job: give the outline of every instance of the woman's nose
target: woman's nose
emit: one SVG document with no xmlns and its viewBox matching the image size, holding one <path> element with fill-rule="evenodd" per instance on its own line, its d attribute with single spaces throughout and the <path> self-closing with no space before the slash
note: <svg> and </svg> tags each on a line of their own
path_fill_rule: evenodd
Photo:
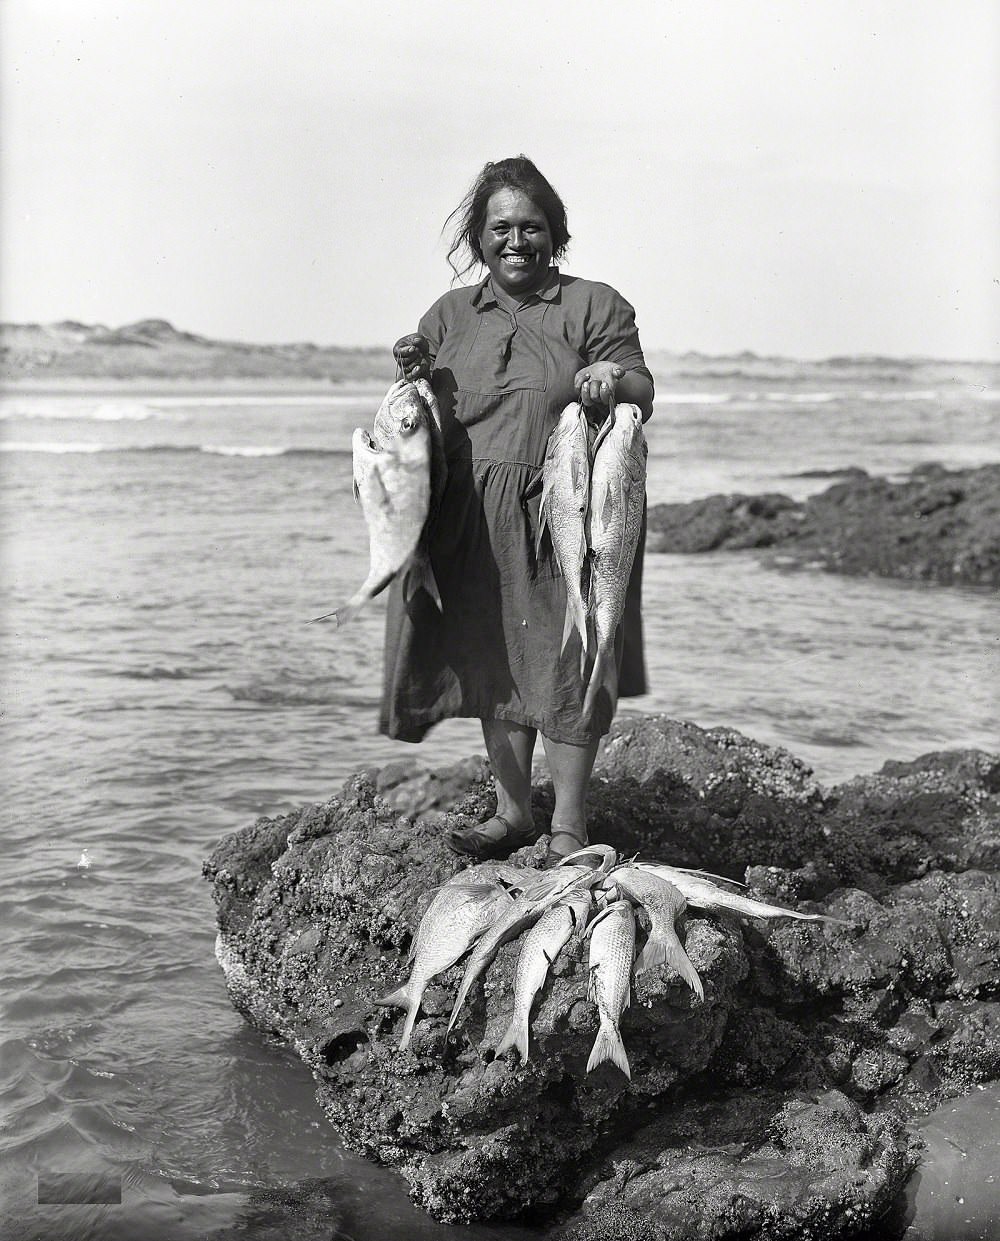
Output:
<svg viewBox="0 0 1000 1241">
<path fill-rule="evenodd" d="M 511 228 L 509 236 L 509 243 L 512 248 L 519 249 L 523 246 L 524 236 L 522 231 L 519 227 L 515 226 Z"/>
</svg>

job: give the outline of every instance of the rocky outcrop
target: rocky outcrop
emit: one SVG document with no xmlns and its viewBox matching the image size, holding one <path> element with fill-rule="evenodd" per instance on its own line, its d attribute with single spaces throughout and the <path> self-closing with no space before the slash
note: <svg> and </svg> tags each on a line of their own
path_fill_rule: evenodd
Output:
<svg viewBox="0 0 1000 1241">
<path fill-rule="evenodd" d="M 826 912 L 841 922 L 766 924 L 689 910 L 683 929 L 687 951 L 706 984 L 703 1004 L 664 966 L 639 979 L 621 1029 L 634 1070 L 631 1083 L 611 1065 L 584 1072 L 597 1020 L 586 994 L 585 950 L 577 940 L 561 955 L 534 1011 L 529 1064 L 491 1053 L 509 1017 L 517 944 L 504 947 L 448 1041 L 443 1036 L 462 965 L 437 978 L 428 990 L 409 1051 L 398 1051 L 401 1014 L 373 1003 L 406 976 L 405 954 L 432 891 L 461 865 L 440 843 L 447 827 L 487 816 L 494 802 L 487 769 L 472 761 L 433 778 L 412 767 L 358 774 L 332 801 L 248 828 L 222 841 L 206 865 L 218 905 L 219 955 L 234 1003 L 254 1024 L 287 1040 L 311 1067 L 326 1115 L 351 1148 L 401 1169 L 417 1201 L 442 1220 L 525 1217 L 553 1227 L 558 1237 L 847 1237 L 887 1209 L 913 1167 L 914 1146 L 901 1120 L 1000 1075 L 1000 884 L 995 869 L 1000 830 L 1000 760 L 977 752 L 930 755 L 826 791 L 793 756 L 721 728 L 709 731 L 652 716 L 619 722 L 601 751 L 593 788 L 592 838 L 663 860 L 746 877 L 757 898 Z M 546 826 L 552 790 L 536 788 L 536 821 Z M 514 858 L 530 867 L 542 854 L 537 845 Z M 714 1221 L 712 1232 L 691 1231 L 694 1218 Z"/>
<path fill-rule="evenodd" d="M 648 551 L 694 553 L 725 549 L 766 549 L 769 557 L 782 564 L 805 565 L 848 574 L 874 575 L 994 588 L 1000 587 L 1000 464 L 950 472 L 937 464 L 916 468 L 906 480 L 896 482 L 852 468 L 841 480 L 819 494 L 797 503 L 785 495 L 717 495 L 685 504 L 658 504 L 648 510 Z"/>
</svg>

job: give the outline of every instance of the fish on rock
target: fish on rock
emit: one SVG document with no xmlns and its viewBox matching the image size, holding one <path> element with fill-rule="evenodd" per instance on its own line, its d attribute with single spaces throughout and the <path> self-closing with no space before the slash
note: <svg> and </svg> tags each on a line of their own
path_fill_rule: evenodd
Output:
<svg viewBox="0 0 1000 1241">
<path fill-rule="evenodd" d="M 540 546 L 544 531 L 548 529 L 556 562 L 565 583 L 567 602 L 562 641 L 563 651 L 573 629 L 578 631 L 582 645 L 581 669 L 585 660 L 588 644 L 587 612 L 584 600 L 584 575 L 588 552 L 586 522 L 589 505 L 591 476 L 588 422 L 582 404 L 572 403 L 567 405 L 548 440 L 542 474 L 543 482 L 538 540 Z"/>
<path fill-rule="evenodd" d="M 569 867 L 542 873 L 537 880 L 529 883 L 508 908 L 501 909 L 496 920 L 477 942 L 469 958 L 448 1024 L 448 1032 L 453 1028 L 466 998 L 473 984 L 494 960 L 501 946 L 532 926 L 552 906 L 575 891 L 588 890 L 600 879 L 600 872 L 589 867 Z"/>
<path fill-rule="evenodd" d="M 703 985 L 676 932 L 675 922 L 686 906 L 685 897 L 674 884 L 657 875 L 634 866 L 627 865 L 616 868 L 608 877 L 619 889 L 642 907 L 648 917 L 650 925 L 647 941 L 635 961 L 635 976 L 658 965 L 667 964 L 686 982 L 700 999 L 704 999 Z"/>
<path fill-rule="evenodd" d="M 624 899 L 611 902 L 592 922 L 589 931 L 590 940 L 588 964 L 589 978 L 588 997 L 597 1006 L 600 1025 L 587 1065 L 587 1073 L 610 1059 L 631 1080 L 631 1070 L 619 1029 L 621 1015 L 631 1001 L 630 977 L 635 950 L 635 920 L 631 904 Z"/>
<path fill-rule="evenodd" d="M 768 919 L 786 917 L 798 920 L 850 925 L 843 920 L 829 915 L 801 912 L 759 901 L 736 892 L 721 888 L 699 873 L 670 866 L 662 863 L 637 861 L 633 865 L 638 869 L 657 876 L 679 889 L 690 906 L 706 910 L 726 909 L 749 917 Z"/>
<path fill-rule="evenodd" d="M 409 1047 L 412 1031 L 424 992 L 430 981 L 459 960 L 496 919 L 499 911 L 513 903 L 513 899 L 499 883 L 446 883 L 440 887 L 420 922 L 411 956 L 413 965 L 410 977 L 404 985 L 375 1003 L 404 1008 L 406 1013 L 400 1044 L 401 1051 Z"/>
<path fill-rule="evenodd" d="M 587 520 L 587 541 L 591 552 L 589 610 L 594 623 L 596 654 L 583 701 L 582 716 L 585 722 L 591 718 L 600 690 L 605 689 L 614 705 L 617 700 L 617 667 L 614 654 L 614 639 L 624 611 L 628 583 L 640 535 L 645 493 L 647 449 L 639 407 L 625 402 L 613 407 L 595 442 L 591 479 L 591 497 Z"/>
<path fill-rule="evenodd" d="M 589 890 L 571 894 L 546 912 L 524 938 L 515 974 L 513 1014 L 506 1032 L 497 1044 L 495 1055 L 499 1056 L 515 1046 L 523 1063 L 528 1061 L 530 1011 L 535 997 L 544 984 L 550 967 L 574 933 L 581 934 L 589 917 L 592 901 Z"/>
<path fill-rule="evenodd" d="M 335 611 L 313 619 L 317 622 L 333 617 L 338 625 L 346 624 L 373 598 L 379 594 L 405 568 L 404 595 L 408 603 L 422 585 L 440 609 L 441 599 L 428 556 L 424 530 L 444 487 L 444 465 L 440 415 L 432 390 L 425 380 L 396 382 L 390 387 L 374 419 L 374 435 L 358 427 L 352 437 L 354 490 L 363 512 L 369 536 L 369 572 L 363 584 L 347 602 Z"/>
</svg>

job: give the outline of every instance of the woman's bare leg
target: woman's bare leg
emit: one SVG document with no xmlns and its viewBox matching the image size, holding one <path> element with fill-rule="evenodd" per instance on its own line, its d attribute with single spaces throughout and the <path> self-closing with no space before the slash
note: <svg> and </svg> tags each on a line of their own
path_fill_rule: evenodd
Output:
<svg viewBox="0 0 1000 1241">
<path fill-rule="evenodd" d="M 495 781 L 497 796 L 497 812 L 515 831 L 526 828 L 532 824 L 531 795 L 532 758 L 537 734 L 534 728 L 502 720 L 482 720 L 484 739 Z M 478 830 L 493 839 L 500 839 L 507 830 L 494 818 L 479 826 Z"/>
<path fill-rule="evenodd" d="M 555 805 L 552 818 L 552 833 L 563 832 L 562 839 L 553 842 L 552 853 L 558 856 L 568 853 L 588 842 L 586 822 L 586 800 L 589 783 L 599 744 L 597 740 L 582 746 L 554 741 L 543 736 L 543 743 L 555 794 Z M 571 841 L 565 832 L 579 841 L 579 845 L 571 846 Z"/>
</svg>

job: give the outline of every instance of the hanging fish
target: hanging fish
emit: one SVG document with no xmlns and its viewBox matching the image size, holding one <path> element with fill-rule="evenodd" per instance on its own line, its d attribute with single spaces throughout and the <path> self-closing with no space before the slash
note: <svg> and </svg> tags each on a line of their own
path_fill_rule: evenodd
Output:
<svg viewBox="0 0 1000 1241">
<path fill-rule="evenodd" d="M 439 410 L 431 388 L 424 379 L 415 382 L 399 381 L 391 385 L 374 419 L 374 435 L 358 427 L 352 437 L 354 488 L 365 518 L 369 536 L 369 572 L 363 584 L 345 604 L 333 612 L 314 618 L 316 622 L 335 617 L 338 626 L 346 624 L 404 569 L 404 597 L 408 602 L 422 586 L 441 609 L 440 595 L 427 552 L 425 530 L 429 517 L 434 516 L 444 484 L 444 461 Z"/>
<path fill-rule="evenodd" d="M 576 628 L 582 644 L 581 668 L 588 648 L 587 614 L 584 599 L 584 577 L 588 552 L 586 527 L 591 477 L 588 420 L 581 405 L 575 402 L 566 406 L 548 441 L 542 474 L 543 482 L 538 540 L 540 546 L 544 531 L 548 529 L 556 561 L 565 585 L 567 601 L 561 649 L 565 649 L 570 633 Z"/>
<path fill-rule="evenodd" d="M 609 695 L 613 707 L 617 700 L 617 666 L 614 653 L 615 636 L 624 612 L 627 589 L 640 534 L 645 492 L 647 449 L 639 406 L 621 403 L 613 408 L 596 439 L 591 474 L 591 495 L 587 521 L 587 539 L 591 554 L 589 610 L 594 623 L 596 654 L 584 697 L 582 716 L 585 722 L 591 718 L 601 689 Z"/>
</svg>

